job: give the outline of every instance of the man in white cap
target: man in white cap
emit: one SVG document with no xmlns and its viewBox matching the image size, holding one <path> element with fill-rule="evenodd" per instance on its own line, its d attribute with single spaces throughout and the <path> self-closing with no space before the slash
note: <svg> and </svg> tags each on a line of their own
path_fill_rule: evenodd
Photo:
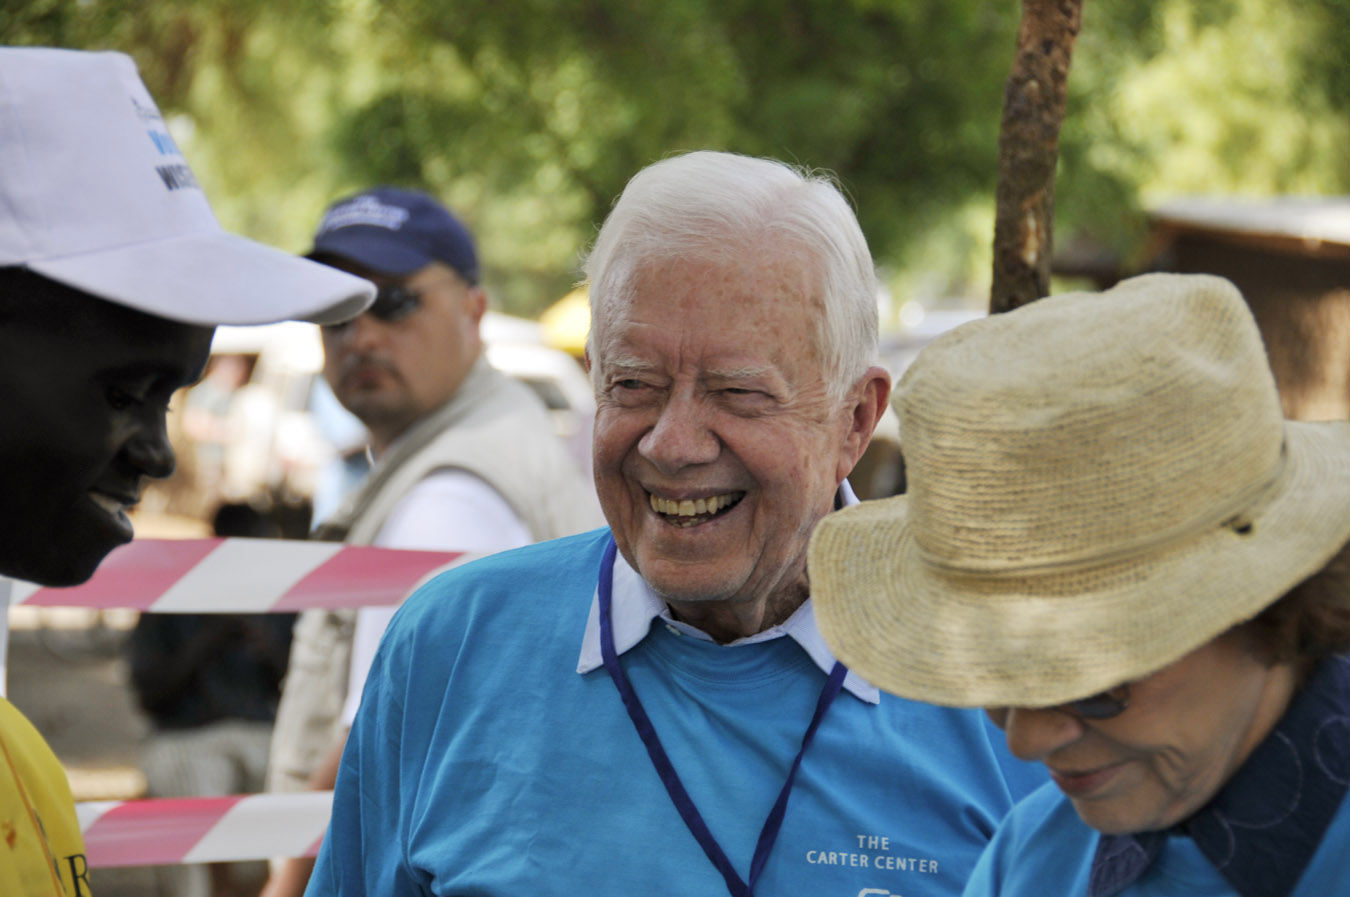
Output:
<svg viewBox="0 0 1350 897">
<path fill-rule="evenodd" d="M 86 581 L 109 550 L 133 538 L 127 512 L 138 500 L 147 479 L 169 476 L 175 456 L 166 436 L 165 415 L 173 392 L 201 376 L 216 324 L 257 324 L 293 318 L 335 323 L 360 312 L 374 295 L 368 282 L 223 232 L 130 59 L 124 55 L 39 48 L 0 48 L 0 381 L 6 386 L 0 424 L 0 574 L 48 585 L 71 585 Z M 0 699 L 0 835 L 10 849 L 0 853 L 0 894 L 85 896 L 91 892 L 83 845 L 64 771 L 40 736 L 13 706 Z"/>
</svg>

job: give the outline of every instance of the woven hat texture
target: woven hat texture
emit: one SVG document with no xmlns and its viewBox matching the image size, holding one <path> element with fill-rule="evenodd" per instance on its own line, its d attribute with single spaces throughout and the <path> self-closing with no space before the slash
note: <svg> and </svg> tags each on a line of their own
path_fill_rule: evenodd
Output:
<svg viewBox="0 0 1350 897">
<path fill-rule="evenodd" d="M 823 634 L 840 659 L 881 688 L 909 698 L 956 706 L 1051 706 L 1153 673 L 1258 612 L 1322 566 L 1350 536 L 1350 424 L 1285 422 L 1256 322 L 1230 282 L 1206 275 L 1144 275 L 1100 294 L 1071 292 L 959 327 L 927 347 L 899 381 L 896 397 L 910 492 L 834 513 L 819 524 L 809 552 L 812 593 Z"/>
</svg>

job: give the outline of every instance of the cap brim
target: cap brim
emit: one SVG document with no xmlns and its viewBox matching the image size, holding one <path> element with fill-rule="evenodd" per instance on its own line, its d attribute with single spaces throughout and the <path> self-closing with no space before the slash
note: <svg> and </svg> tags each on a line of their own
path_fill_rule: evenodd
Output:
<svg viewBox="0 0 1350 897">
<path fill-rule="evenodd" d="M 390 232 L 382 228 L 362 226 L 350 226 L 324 235 L 306 256 L 310 258 L 337 257 L 356 264 L 377 274 L 398 277 L 409 275 L 431 264 L 435 259 L 390 236 Z"/>
<path fill-rule="evenodd" d="M 907 698 L 951 706 L 1055 706 L 1151 674 L 1256 614 L 1323 566 L 1350 536 L 1350 423 L 1286 423 L 1286 464 L 1282 482 L 1267 503 L 1252 514 L 1248 531 L 1221 526 L 1143 556 L 1070 570 L 1013 576 L 959 575 L 927 563 L 916 543 L 907 496 L 866 503 L 828 516 L 817 527 L 809 551 L 812 598 L 822 633 L 840 660 L 878 687 Z"/>
<path fill-rule="evenodd" d="M 321 324 L 338 323 L 355 317 L 374 300 L 375 287 L 363 279 L 223 231 L 189 234 L 92 253 L 30 261 L 27 266 L 38 273 L 91 294 L 160 317 L 198 325 L 252 325 L 299 319 Z"/>
</svg>

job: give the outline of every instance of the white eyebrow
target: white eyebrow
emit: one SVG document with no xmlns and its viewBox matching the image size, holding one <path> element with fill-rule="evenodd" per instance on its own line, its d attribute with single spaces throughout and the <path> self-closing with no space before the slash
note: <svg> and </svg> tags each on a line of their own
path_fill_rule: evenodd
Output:
<svg viewBox="0 0 1350 897">
<path fill-rule="evenodd" d="M 758 366 L 745 366 L 736 368 L 707 370 L 703 372 L 702 379 L 706 380 L 729 381 L 750 380 L 768 377 L 778 378 L 778 369 L 771 365 L 760 365 Z"/>
<path fill-rule="evenodd" d="M 729 381 L 739 381 L 778 377 L 778 369 L 772 365 L 747 365 L 742 367 L 706 370 L 701 372 L 700 380 Z M 609 375 L 646 373 L 656 370 L 657 366 L 635 356 L 621 356 L 604 361 L 602 365 L 603 370 Z"/>
<path fill-rule="evenodd" d="M 647 373 L 655 370 L 655 365 L 632 355 L 621 355 L 616 357 L 603 359 L 601 363 L 601 370 L 607 375 L 618 373 Z"/>
</svg>

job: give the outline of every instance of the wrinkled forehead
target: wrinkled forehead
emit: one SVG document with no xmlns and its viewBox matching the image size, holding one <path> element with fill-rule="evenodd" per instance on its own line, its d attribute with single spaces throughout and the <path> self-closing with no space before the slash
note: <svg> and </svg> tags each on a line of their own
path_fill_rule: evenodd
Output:
<svg viewBox="0 0 1350 897">
<path fill-rule="evenodd" d="M 593 286 L 602 292 L 593 297 L 594 314 L 591 343 L 592 361 L 604 362 L 628 327 L 638 320 L 655 319 L 712 337 L 762 336 L 766 326 L 780 332 L 799 331 L 810 335 L 814 349 L 819 350 L 820 323 L 826 311 L 822 279 L 808 254 L 775 247 L 770 250 L 728 247 L 726 252 L 705 252 L 697 256 L 681 255 L 652 256 L 615 273 L 606 284 Z"/>
</svg>

